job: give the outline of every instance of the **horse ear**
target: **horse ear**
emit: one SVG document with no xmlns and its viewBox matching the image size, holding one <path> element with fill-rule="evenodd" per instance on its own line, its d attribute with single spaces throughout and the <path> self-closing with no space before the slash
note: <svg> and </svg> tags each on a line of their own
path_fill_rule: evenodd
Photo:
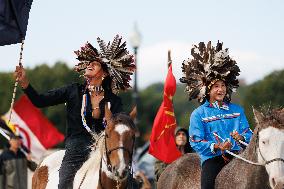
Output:
<svg viewBox="0 0 284 189">
<path fill-rule="evenodd" d="M 108 122 L 112 117 L 112 112 L 110 111 L 109 102 L 108 102 L 106 103 L 105 104 L 105 118 L 107 121 Z"/>
<path fill-rule="evenodd" d="M 137 115 L 137 106 L 134 106 L 134 107 L 130 113 L 129 115 L 133 121 L 134 121 Z"/>
<path fill-rule="evenodd" d="M 264 118 L 264 116 L 261 112 L 257 111 L 253 106 L 253 111 L 255 119 L 255 120 L 258 125 L 263 122 Z"/>
</svg>

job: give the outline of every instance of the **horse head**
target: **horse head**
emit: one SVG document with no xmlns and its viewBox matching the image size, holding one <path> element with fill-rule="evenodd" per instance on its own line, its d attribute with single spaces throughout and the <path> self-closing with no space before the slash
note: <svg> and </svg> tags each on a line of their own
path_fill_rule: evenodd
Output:
<svg viewBox="0 0 284 189">
<path fill-rule="evenodd" d="M 284 187 L 284 109 L 275 109 L 270 111 L 265 115 L 261 113 L 254 109 L 254 114 L 257 124 L 255 129 L 256 139 L 256 146 L 257 158 L 258 162 L 264 164 L 267 172 L 269 176 L 269 181 L 271 188 L 276 189 L 280 188 L 281 189 Z"/>
<path fill-rule="evenodd" d="M 113 174 L 115 180 L 120 179 L 118 180 L 126 179 L 131 170 L 132 162 L 132 157 L 134 148 L 136 128 L 134 122 L 136 115 L 136 109 L 135 107 L 129 115 L 122 113 L 115 114 L 113 115 L 110 110 L 106 107 L 105 115 L 105 119 L 107 124 L 105 131 L 105 155 L 107 167 L 108 172 Z"/>
</svg>

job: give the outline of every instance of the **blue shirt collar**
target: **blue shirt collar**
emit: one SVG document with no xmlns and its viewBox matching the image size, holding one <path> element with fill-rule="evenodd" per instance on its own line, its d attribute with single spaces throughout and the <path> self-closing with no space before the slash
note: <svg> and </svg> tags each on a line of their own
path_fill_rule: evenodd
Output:
<svg viewBox="0 0 284 189">
<path fill-rule="evenodd" d="M 221 107 L 217 101 L 213 102 L 215 103 L 210 103 L 207 99 L 206 102 L 204 104 L 205 106 L 213 108 L 220 109 L 229 110 L 229 107 L 227 103 L 223 102 L 222 103 Z"/>
</svg>

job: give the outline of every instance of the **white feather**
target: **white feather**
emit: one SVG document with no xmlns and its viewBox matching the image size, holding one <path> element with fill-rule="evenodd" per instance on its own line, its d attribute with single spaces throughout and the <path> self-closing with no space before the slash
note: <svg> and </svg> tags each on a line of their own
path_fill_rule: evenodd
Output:
<svg viewBox="0 0 284 189">
<path fill-rule="evenodd" d="M 200 90 L 200 93 L 198 95 L 198 99 L 202 99 L 201 100 L 206 96 L 205 92 L 206 94 L 206 86 L 202 86 Z"/>
</svg>

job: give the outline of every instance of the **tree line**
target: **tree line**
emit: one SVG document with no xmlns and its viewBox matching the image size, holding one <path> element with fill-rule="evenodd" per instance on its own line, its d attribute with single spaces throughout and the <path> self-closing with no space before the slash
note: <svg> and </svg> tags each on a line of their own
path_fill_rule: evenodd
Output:
<svg viewBox="0 0 284 189">
<path fill-rule="evenodd" d="M 283 93 L 284 95 L 284 70 L 279 71 L 275 71 L 266 76 L 262 79 L 250 85 L 241 82 L 241 85 L 238 90 L 232 97 L 232 101 L 236 102 L 244 107 L 244 108 L 252 129 L 254 124 L 252 111 L 252 107 L 258 108 L 263 107 L 282 107 L 284 103 Z M 74 82 L 83 82 L 78 73 L 69 68 L 65 62 L 56 62 L 52 67 L 45 64 L 39 65 L 33 68 L 27 68 L 27 74 L 30 81 L 33 86 L 37 91 L 42 92 Z M 138 139 L 138 144 L 142 145 L 144 141 L 149 139 L 153 121 L 162 100 L 163 90 L 163 83 L 155 83 L 142 90 L 139 91 L 138 106 L 138 125 L 140 133 L 140 137 Z M 187 95 L 184 91 L 185 85 L 181 84 L 177 84 L 177 89 L 173 101 L 178 126 L 188 128 L 190 114 L 199 104 L 194 101 L 188 101 Z M 13 73 L 11 72 L 0 72 L 0 114 L 3 115 L 9 110 L 11 101 L 14 82 Z M 62 133 L 65 133 L 66 123 L 66 119 L 65 104 L 55 106 L 41 109 L 44 114 L 51 120 Z M 128 90 L 130 91 L 118 93 L 122 99 L 124 110 L 125 112 L 129 112 L 134 105 L 132 94 L 132 90 Z M 22 90 L 18 89 L 16 99 L 23 94 Z M 58 146 L 62 147 L 63 143 Z"/>
</svg>

